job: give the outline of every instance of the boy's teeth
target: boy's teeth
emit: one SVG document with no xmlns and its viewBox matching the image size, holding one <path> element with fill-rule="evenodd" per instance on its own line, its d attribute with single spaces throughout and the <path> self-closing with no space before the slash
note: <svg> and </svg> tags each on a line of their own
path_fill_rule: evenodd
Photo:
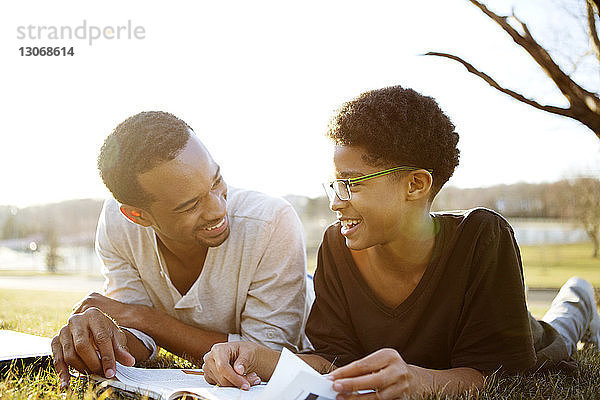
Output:
<svg viewBox="0 0 600 400">
<path fill-rule="evenodd" d="M 206 230 L 210 231 L 216 229 L 220 227 L 224 224 L 225 220 L 225 218 L 223 218 L 218 224 L 212 227 L 206 228 Z"/>
<path fill-rule="evenodd" d="M 342 220 L 341 222 L 343 227 L 345 228 L 349 228 L 354 226 L 360 223 L 361 221 L 362 220 L 354 219 L 349 219 L 347 220 Z"/>
</svg>

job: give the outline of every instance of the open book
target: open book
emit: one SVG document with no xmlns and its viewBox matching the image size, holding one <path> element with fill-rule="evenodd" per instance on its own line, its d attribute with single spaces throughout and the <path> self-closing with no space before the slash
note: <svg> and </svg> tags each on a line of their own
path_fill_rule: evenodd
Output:
<svg viewBox="0 0 600 400">
<path fill-rule="evenodd" d="M 0 330 L 0 361 L 9 361 L 17 359 L 24 359 L 29 358 L 51 356 L 51 339 L 44 337 L 27 334 L 9 330 Z"/>
<path fill-rule="evenodd" d="M 218 387 L 207 383 L 203 376 L 202 370 L 196 369 L 148 369 L 124 366 L 117 363 L 115 378 L 109 380 L 93 375 L 94 379 L 105 382 L 104 384 L 128 391 L 139 393 L 150 398 L 168 400 L 183 397 L 209 400 L 334 400 L 337 394 L 332 388 L 332 382 L 325 378 L 288 350 L 284 349 L 269 383 L 252 387 L 248 392 L 235 388 Z"/>
<path fill-rule="evenodd" d="M 14 373 L 19 374 L 24 368 L 28 367 L 41 368 L 51 365 L 51 353 L 50 338 L 42 337 L 9 330 L 0 330 L 0 378 L 10 371 Z"/>
</svg>

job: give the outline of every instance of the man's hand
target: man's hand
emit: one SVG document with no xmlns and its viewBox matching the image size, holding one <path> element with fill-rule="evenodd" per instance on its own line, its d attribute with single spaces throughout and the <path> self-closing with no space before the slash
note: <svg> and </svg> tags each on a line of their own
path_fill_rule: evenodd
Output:
<svg viewBox="0 0 600 400">
<path fill-rule="evenodd" d="M 88 308 L 82 313 L 73 314 L 69 319 L 67 325 L 63 326 L 58 335 L 53 338 L 51 344 L 55 369 L 61 380 L 61 388 L 68 387 L 70 377 L 68 366 L 71 366 L 81 372 L 90 372 L 110 378 L 114 376 L 116 365 L 115 360 L 126 366 L 134 366 L 135 360 L 127 348 L 127 339 L 125 335 L 114 322 L 114 321 L 97 308 Z"/>
<path fill-rule="evenodd" d="M 217 384 L 220 386 L 234 386 L 244 390 L 249 390 L 250 386 L 259 384 L 263 380 L 268 380 L 272 374 L 278 360 L 280 353 L 264 346 L 249 342 L 234 342 L 230 343 L 219 343 L 214 345 L 209 353 L 205 353 L 203 367 L 205 380 L 211 384 Z"/>
<path fill-rule="evenodd" d="M 93 308 L 97 308 L 115 320 L 119 325 L 137 329 L 136 323 L 139 319 L 141 308 L 147 308 L 146 306 L 134 304 L 126 304 L 102 295 L 96 292 L 92 292 L 73 307 L 73 314 L 82 313 L 88 309 Z"/>
<path fill-rule="evenodd" d="M 382 349 L 363 358 L 338 369 L 329 374 L 328 378 L 334 381 L 333 389 L 341 394 L 336 399 L 374 399 L 381 400 L 402 398 L 421 393 L 422 388 L 415 376 L 410 365 L 405 362 L 397 351 L 392 349 Z M 357 394 L 358 390 L 374 390 L 374 393 Z"/>
</svg>

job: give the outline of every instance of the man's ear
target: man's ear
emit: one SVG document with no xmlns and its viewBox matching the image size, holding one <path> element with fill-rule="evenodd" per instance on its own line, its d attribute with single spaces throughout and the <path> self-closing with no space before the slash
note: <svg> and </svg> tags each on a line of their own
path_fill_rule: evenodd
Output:
<svg viewBox="0 0 600 400">
<path fill-rule="evenodd" d="M 431 190 L 433 182 L 433 178 L 430 172 L 422 169 L 410 172 L 408 176 L 408 185 L 407 200 L 416 200 L 430 197 Z"/>
<path fill-rule="evenodd" d="M 139 208 L 123 204 L 120 208 L 121 213 L 129 220 L 144 227 L 151 226 L 151 222 L 148 218 L 147 213 Z"/>
</svg>

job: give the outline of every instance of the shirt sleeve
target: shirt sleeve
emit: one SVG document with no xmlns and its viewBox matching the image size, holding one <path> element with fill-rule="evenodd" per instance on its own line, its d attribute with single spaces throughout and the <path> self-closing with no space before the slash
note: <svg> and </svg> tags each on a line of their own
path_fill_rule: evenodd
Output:
<svg viewBox="0 0 600 400">
<path fill-rule="evenodd" d="M 137 270 L 124 257 L 114 245 L 109 233 L 109 219 L 106 202 L 99 219 L 95 243 L 96 253 L 103 263 L 102 274 L 105 278 L 104 289 L 104 295 L 118 301 L 129 304 L 141 304 L 152 307 L 152 303 L 148 295 Z M 151 359 L 158 353 L 158 347 L 152 338 L 140 331 L 131 328 L 121 327 L 126 329 L 139 339 L 152 353 Z"/>
<path fill-rule="evenodd" d="M 335 263 L 345 259 L 331 247 L 326 232 L 318 252 L 318 257 L 314 280 L 316 297 L 309 316 L 306 329 L 308 337 L 314 347 L 313 353 L 325 358 L 337 366 L 343 366 L 359 358 L 364 351 L 356 335 L 342 281 Z"/>
<path fill-rule="evenodd" d="M 451 354 L 451 367 L 469 367 L 488 372 L 499 370 L 511 373 L 524 371 L 534 366 L 536 358 L 525 299 L 522 265 L 519 251 L 511 226 L 498 216 L 495 224 L 490 229 L 490 235 L 482 234 L 475 244 L 478 248 L 478 254 L 475 260 L 472 275 L 459 321 L 456 341 Z"/>
<path fill-rule="evenodd" d="M 302 327 L 308 313 L 306 298 L 306 266 L 305 245 L 302 226 L 298 217 L 290 205 L 286 205 L 274 218 L 264 253 L 261 257 L 248 291 L 246 302 L 241 318 L 241 330 L 239 334 L 229 334 L 229 340 L 247 340 L 263 344 L 271 348 L 280 350 L 283 346 L 297 352 L 301 350 L 303 342 L 303 332 Z"/>
</svg>

